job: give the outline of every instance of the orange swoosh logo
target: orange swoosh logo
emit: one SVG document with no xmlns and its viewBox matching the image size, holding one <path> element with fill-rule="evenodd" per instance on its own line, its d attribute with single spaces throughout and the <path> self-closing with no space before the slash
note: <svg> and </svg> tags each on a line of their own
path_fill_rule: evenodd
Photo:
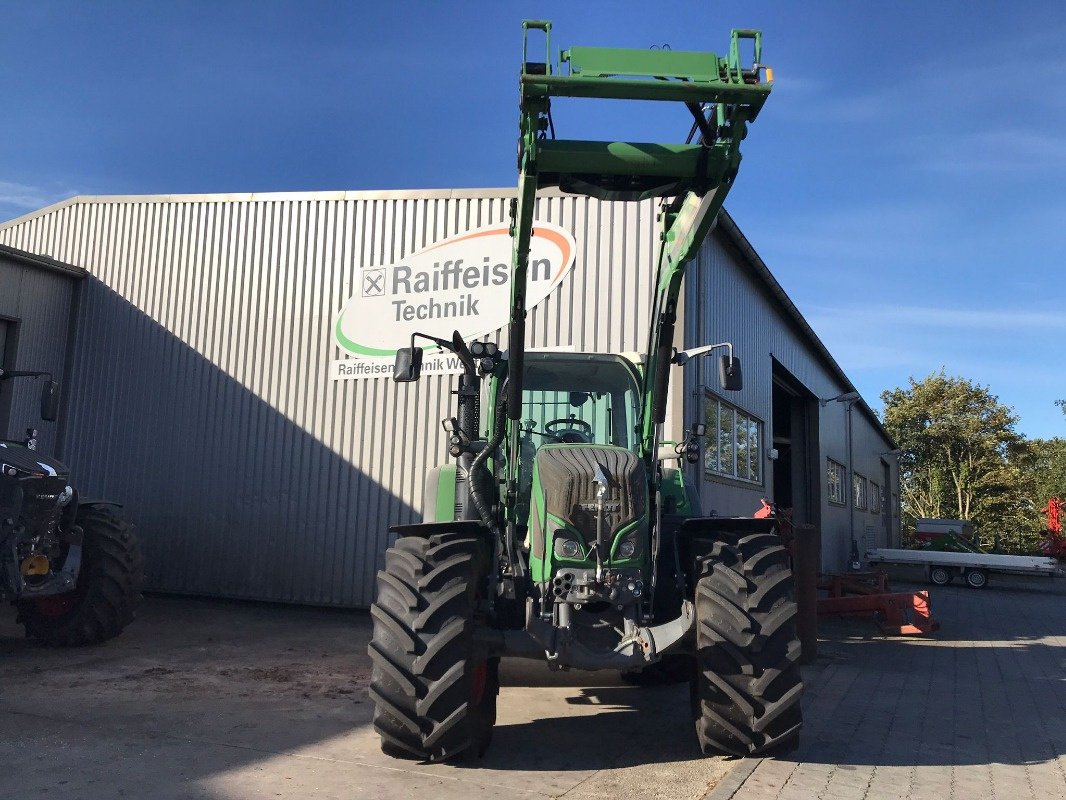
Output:
<svg viewBox="0 0 1066 800">
<path fill-rule="evenodd" d="M 553 243 L 559 250 L 562 256 L 560 267 L 552 280 L 553 285 L 560 279 L 573 258 L 573 253 L 569 240 L 563 235 L 550 229 L 541 227 L 534 227 L 532 233 L 533 237 L 540 237 Z M 429 252 L 444 246 L 488 236 L 509 235 L 509 225 L 504 225 L 499 227 L 470 233 L 459 237 L 448 239 L 427 248 L 416 255 Z"/>
</svg>

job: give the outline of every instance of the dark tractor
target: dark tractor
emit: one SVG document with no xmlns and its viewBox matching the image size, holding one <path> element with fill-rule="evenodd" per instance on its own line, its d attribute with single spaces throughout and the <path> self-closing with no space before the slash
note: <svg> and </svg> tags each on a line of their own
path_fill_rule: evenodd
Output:
<svg viewBox="0 0 1066 800">
<path fill-rule="evenodd" d="M 69 469 L 61 463 L 36 451 L 36 430 L 29 429 L 23 441 L 0 440 L 0 600 L 10 600 L 15 606 L 27 636 L 53 646 L 91 645 L 114 638 L 132 621 L 142 596 L 143 558 L 133 527 L 122 518 L 115 503 L 82 499 L 69 483 Z M 41 399 L 41 418 L 54 422 L 58 414 L 59 386 L 48 373 L 27 371 L 0 371 L 0 382 L 21 378 L 46 378 Z"/>
<path fill-rule="evenodd" d="M 739 143 L 771 90 L 760 65 L 761 35 L 734 30 L 729 57 L 677 51 L 579 48 L 563 51 L 560 65 L 524 61 L 520 78 L 519 192 L 511 210 L 514 253 L 507 352 L 493 342 L 415 333 L 410 347 L 397 352 L 394 380 L 417 381 L 424 353 L 416 338 L 455 354 L 464 369 L 458 380 L 456 416 L 444 421 L 454 462 L 434 469 L 426 479 L 424 523 L 391 527 L 397 537 L 378 576 L 372 641 L 374 722 L 385 752 L 410 759 L 446 760 L 484 752 L 495 720 L 500 657 L 538 658 L 551 669 L 616 669 L 636 684 L 688 679 L 695 732 L 703 753 L 742 756 L 780 753 L 796 747 L 801 725 L 799 655 L 790 563 L 773 519 L 703 517 L 677 463 L 699 460 L 700 425 L 678 446 L 662 441 L 671 369 L 718 350 L 722 390 L 740 389 L 740 364 L 728 342 L 679 352 L 673 347 L 677 306 L 683 273 L 709 232 L 740 165 Z M 617 202 L 662 197 L 662 244 L 645 354 L 525 352 L 526 283 L 536 190 L 543 185 Z M 555 140 L 548 105 L 552 96 L 679 101 L 691 112 L 698 141 L 667 145 Z M 740 48 L 752 47 L 755 64 L 741 66 Z M 549 33 L 549 22 L 527 22 L 524 27 Z"/>
</svg>

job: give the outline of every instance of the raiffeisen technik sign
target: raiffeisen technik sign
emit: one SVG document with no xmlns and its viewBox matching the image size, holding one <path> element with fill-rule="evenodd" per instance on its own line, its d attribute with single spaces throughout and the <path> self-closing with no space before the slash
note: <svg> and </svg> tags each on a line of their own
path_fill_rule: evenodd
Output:
<svg viewBox="0 0 1066 800">
<path fill-rule="evenodd" d="M 335 342 L 348 357 L 333 362 L 332 377 L 338 379 L 390 376 L 396 349 L 409 345 L 414 331 L 448 339 L 456 329 L 468 340 L 502 329 L 508 324 L 511 287 L 511 258 L 512 242 L 507 223 L 472 230 L 434 244 L 392 265 L 361 269 L 355 294 L 346 302 L 333 327 Z M 534 226 L 530 250 L 526 309 L 534 308 L 559 286 L 574 265 L 576 245 L 571 233 L 555 225 L 537 222 Z M 436 356 L 427 353 L 423 368 L 426 373 L 459 371 L 449 353 Z"/>
</svg>

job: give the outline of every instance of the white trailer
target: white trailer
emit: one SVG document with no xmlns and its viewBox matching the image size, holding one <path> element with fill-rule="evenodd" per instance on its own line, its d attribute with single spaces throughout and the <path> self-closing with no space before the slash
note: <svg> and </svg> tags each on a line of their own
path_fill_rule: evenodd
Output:
<svg viewBox="0 0 1066 800">
<path fill-rule="evenodd" d="M 888 549 L 870 549 L 866 553 L 866 560 L 870 563 L 887 563 L 925 566 L 930 582 L 941 586 L 949 583 L 957 576 L 961 576 L 967 585 L 974 588 L 983 588 L 987 583 L 989 573 L 1055 576 L 1059 570 L 1058 562 L 1055 558 L 1024 556 L 920 550 Z"/>
</svg>

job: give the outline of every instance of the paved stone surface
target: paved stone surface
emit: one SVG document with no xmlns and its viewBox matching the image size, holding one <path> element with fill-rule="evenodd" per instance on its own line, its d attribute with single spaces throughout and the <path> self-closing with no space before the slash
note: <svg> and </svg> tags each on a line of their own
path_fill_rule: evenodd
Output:
<svg viewBox="0 0 1066 800">
<path fill-rule="evenodd" d="M 712 796 L 716 800 L 902 800 L 970 800 L 996 798 L 1047 800 L 1066 798 L 1066 598 L 1063 583 L 1004 581 L 981 592 L 961 587 L 931 588 L 933 611 L 943 626 L 933 637 L 881 638 L 873 635 L 870 625 L 853 619 L 823 623 L 819 662 L 806 669 L 805 727 L 802 745 L 792 758 L 760 761 L 740 786 L 723 784 Z"/>
<path fill-rule="evenodd" d="M 702 798 L 736 762 L 700 757 L 689 716 L 687 686 L 640 689 L 622 685 L 616 674 L 552 674 L 540 664 L 506 663 L 493 744 L 486 758 L 466 766 L 419 764 L 385 757 L 370 726 L 371 706 L 367 698 L 369 617 L 366 613 L 155 597 L 148 601 L 139 619 L 120 638 L 98 648 L 53 651 L 24 640 L 7 607 L 0 613 L 0 798 L 149 798 L 156 800 L 196 798 L 381 798 L 530 798 L 680 800 Z"/>
</svg>

